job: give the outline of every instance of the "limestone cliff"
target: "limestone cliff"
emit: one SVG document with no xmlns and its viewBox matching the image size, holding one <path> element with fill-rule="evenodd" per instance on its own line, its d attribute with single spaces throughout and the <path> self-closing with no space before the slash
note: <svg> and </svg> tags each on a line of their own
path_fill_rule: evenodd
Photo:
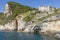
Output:
<svg viewBox="0 0 60 40">
<path fill-rule="evenodd" d="M 47 6 L 45 7 L 45 6 L 41 7 L 39 9 L 31 8 L 32 7 L 24 6 L 14 2 L 9 2 L 8 4 L 6 4 L 6 8 L 5 8 L 6 10 L 4 11 L 4 14 L 1 15 L 3 17 L 0 17 L 0 30 L 7 30 L 8 31 L 8 30 L 11 30 L 11 31 L 20 31 L 20 32 L 47 32 L 48 30 L 49 32 L 53 32 L 53 31 L 56 32 L 56 31 L 60 31 L 60 23 L 59 22 L 60 22 L 60 10 L 56 8 Z M 7 15 L 7 17 L 3 15 Z M 13 5 L 15 5 L 13 6 Z M 47 11 L 47 10 L 49 10 Z M 8 9 L 9 9 L 9 10 Z M 8 11 L 8 12 L 7 12 Z"/>
<path fill-rule="evenodd" d="M 11 30 L 9 31 L 13 30 L 12 31 L 16 29 L 16 21 L 14 19 L 13 21 L 4 25 L 1 25 L 0 23 L 0 30 L 7 31 Z"/>
<path fill-rule="evenodd" d="M 10 7 L 8 3 L 6 3 L 5 8 L 4 15 L 7 17 L 12 14 L 11 8 Z"/>
</svg>

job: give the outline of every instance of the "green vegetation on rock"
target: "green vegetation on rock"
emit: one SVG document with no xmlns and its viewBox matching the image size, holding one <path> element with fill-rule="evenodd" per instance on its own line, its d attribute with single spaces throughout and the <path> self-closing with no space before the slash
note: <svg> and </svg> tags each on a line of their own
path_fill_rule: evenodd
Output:
<svg viewBox="0 0 60 40">
<path fill-rule="evenodd" d="M 31 16 L 30 15 L 26 16 L 23 20 L 27 22 L 31 21 L 34 17 L 35 16 Z"/>
<path fill-rule="evenodd" d="M 29 11 L 35 10 L 35 8 L 32 8 L 28 6 L 25 6 L 15 2 L 7 2 L 9 6 L 11 11 L 12 11 L 12 14 L 7 17 L 3 15 L 5 14 L 1 14 L 0 17 L 0 24 L 2 24 L 3 25 L 12 21 L 15 20 L 16 16 L 17 16 L 26 12 Z M 30 19 L 31 19 L 31 18 L 30 17 Z"/>
<path fill-rule="evenodd" d="M 54 12 L 55 13 L 49 14 L 48 15 L 43 17 L 43 18 L 38 19 L 39 21 L 43 21 L 43 20 L 48 18 L 54 15 L 58 14 L 58 9 L 55 9 Z"/>
<path fill-rule="evenodd" d="M 16 19 L 16 16 L 21 15 L 21 14 L 25 16 L 23 19 L 25 22 L 33 21 L 34 23 L 34 20 L 31 20 L 35 18 L 33 17 L 37 16 L 35 15 L 40 13 L 41 14 L 47 13 L 48 15 L 38 19 L 38 21 L 41 21 L 45 19 L 54 15 L 58 13 L 58 9 L 55 9 L 54 11 L 55 13 L 48 14 L 48 12 L 41 12 L 34 8 L 28 7 L 30 6 L 25 6 L 15 2 L 8 2 L 10 9 L 12 12 L 12 14 L 7 17 L 5 16 L 4 16 L 3 12 L 0 16 L 0 24 L 4 25 L 5 24 L 11 22 Z M 34 11 L 35 11 L 35 12 L 34 13 Z"/>
<path fill-rule="evenodd" d="M 28 11 L 35 10 L 35 8 L 32 8 L 28 6 L 25 6 L 15 2 L 8 2 L 9 5 L 11 10 L 12 10 L 13 14 L 20 14 Z"/>
</svg>

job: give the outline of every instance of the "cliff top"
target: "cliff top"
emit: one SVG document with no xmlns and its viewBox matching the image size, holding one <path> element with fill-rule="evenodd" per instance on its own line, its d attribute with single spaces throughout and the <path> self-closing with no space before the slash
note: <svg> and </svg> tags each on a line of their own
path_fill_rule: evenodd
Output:
<svg viewBox="0 0 60 40">
<path fill-rule="evenodd" d="M 42 21 L 43 20 L 53 16 L 56 14 L 60 13 L 60 12 L 57 11 L 60 11 L 59 9 L 54 8 L 54 10 L 47 11 L 49 10 L 43 11 L 39 11 L 38 9 L 27 6 L 19 4 L 20 3 L 12 2 L 7 2 L 9 6 L 11 11 L 12 11 L 12 15 L 11 13 L 8 17 L 4 16 L 4 14 L 1 14 L 0 17 L 0 24 L 4 24 L 3 25 L 7 23 L 11 22 L 16 19 L 16 16 L 21 15 L 24 17 L 23 20 L 23 21 L 28 22 L 33 22 L 33 23 Z M 45 9 L 44 8 L 44 10 L 45 10 Z M 5 11 L 6 11 L 6 10 L 5 9 Z M 9 10 L 8 9 L 8 11 L 9 11 Z"/>
<path fill-rule="evenodd" d="M 6 24 L 6 23 L 10 22 L 15 19 L 15 17 L 28 11 L 36 10 L 35 8 L 29 7 L 29 6 L 21 5 L 22 4 L 16 3 L 16 2 L 7 2 L 7 4 L 5 5 L 5 10 L 4 13 L 6 13 L 6 15 L 9 15 L 8 17 L 4 16 L 5 14 L 2 14 L 0 15 L 0 24 Z M 12 10 L 12 14 L 9 15 L 9 13 L 11 13 Z M 7 6 L 9 10 L 7 10 Z M 9 6 L 8 5 L 9 5 Z"/>
</svg>

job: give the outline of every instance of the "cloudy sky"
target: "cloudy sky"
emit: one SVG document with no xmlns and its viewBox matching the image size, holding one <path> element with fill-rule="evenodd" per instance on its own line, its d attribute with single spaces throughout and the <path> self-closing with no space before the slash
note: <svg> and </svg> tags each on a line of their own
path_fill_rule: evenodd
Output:
<svg viewBox="0 0 60 40">
<path fill-rule="evenodd" d="M 48 6 L 48 5 L 53 7 L 60 8 L 60 0 L 0 0 L 0 12 L 3 12 L 4 11 L 4 7 L 7 2 L 12 1 L 17 2 L 21 4 L 26 5 L 32 7 L 37 8 L 42 5 L 44 6 Z"/>
</svg>

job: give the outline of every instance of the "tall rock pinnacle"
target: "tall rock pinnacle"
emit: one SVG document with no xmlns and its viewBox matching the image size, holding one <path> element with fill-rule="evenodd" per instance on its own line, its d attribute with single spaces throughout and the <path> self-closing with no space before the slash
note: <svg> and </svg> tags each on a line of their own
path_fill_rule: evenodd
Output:
<svg viewBox="0 0 60 40">
<path fill-rule="evenodd" d="M 7 18 L 11 13 L 12 15 L 12 12 L 10 8 L 8 3 L 6 3 L 4 13 L 4 14 Z"/>
</svg>

